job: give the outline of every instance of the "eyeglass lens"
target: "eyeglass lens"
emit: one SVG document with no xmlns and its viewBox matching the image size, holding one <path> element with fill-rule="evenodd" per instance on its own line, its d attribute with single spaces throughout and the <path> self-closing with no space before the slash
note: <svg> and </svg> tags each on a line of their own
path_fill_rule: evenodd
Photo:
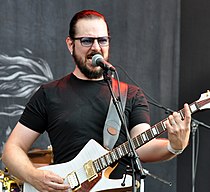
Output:
<svg viewBox="0 0 210 192">
<path fill-rule="evenodd" d="M 95 40 L 96 39 L 99 45 L 102 46 L 108 46 L 109 42 L 109 37 L 100 37 L 96 38 L 90 37 L 84 37 L 80 39 L 80 41 L 82 45 L 87 47 L 92 46 Z"/>
</svg>

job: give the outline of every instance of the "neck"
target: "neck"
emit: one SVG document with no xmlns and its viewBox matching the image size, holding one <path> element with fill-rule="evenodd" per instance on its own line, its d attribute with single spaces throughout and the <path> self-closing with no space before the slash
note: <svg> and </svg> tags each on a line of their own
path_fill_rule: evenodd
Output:
<svg viewBox="0 0 210 192">
<path fill-rule="evenodd" d="M 103 76 L 99 77 L 101 78 L 94 79 L 90 79 L 88 78 L 82 73 L 81 72 L 78 68 L 75 68 L 74 72 L 73 70 L 73 74 L 79 79 L 83 80 L 87 80 L 96 81 L 104 79 L 103 78 Z"/>
</svg>

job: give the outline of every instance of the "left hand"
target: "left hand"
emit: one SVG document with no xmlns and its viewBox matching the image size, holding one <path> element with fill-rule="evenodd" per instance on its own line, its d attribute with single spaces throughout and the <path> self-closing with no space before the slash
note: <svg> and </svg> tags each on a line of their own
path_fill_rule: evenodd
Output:
<svg viewBox="0 0 210 192">
<path fill-rule="evenodd" d="M 168 132 L 168 137 L 171 147 L 176 150 L 184 150 L 187 146 L 189 142 L 190 131 L 191 121 L 191 113 L 188 104 L 185 104 L 184 107 L 184 120 L 181 119 L 181 115 L 177 112 L 175 112 L 171 115 L 169 116 L 167 122 L 166 120 L 166 125 Z"/>
</svg>

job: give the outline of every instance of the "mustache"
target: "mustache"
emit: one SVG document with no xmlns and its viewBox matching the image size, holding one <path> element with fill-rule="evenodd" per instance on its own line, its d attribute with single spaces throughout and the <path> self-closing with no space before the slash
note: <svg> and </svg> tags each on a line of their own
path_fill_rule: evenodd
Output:
<svg viewBox="0 0 210 192">
<path fill-rule="evenodd" d="M 88 59 L 92 59 L 93 56 L 97 54 L 103 55 L 99 52 L 93 52 L 87 55 L 87 57 Z"/>
</svg>

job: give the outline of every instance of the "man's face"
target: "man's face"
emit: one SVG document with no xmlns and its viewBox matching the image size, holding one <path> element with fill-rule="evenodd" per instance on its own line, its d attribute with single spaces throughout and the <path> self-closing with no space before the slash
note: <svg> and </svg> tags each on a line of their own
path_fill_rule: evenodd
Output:
<svg viewBox="0 0 210 192">
<path fill-rule="evenodd" d="M 96 67 L 92 65 L 92 56 L 98 53 L 102 55 L 106 61 L 107 59 L 108 61 L 109 49 L 109 45 L 105 46 L 101 46 L 96 39 L 94 41 L 92 45 L 87 47 L 83 46 L 80 41 L 79 39 L 75 40 L 74 39 L 73 46 L 73 54 L 72 52 L 76 64 L 79 69 L 87 78 L 92 79 L 96 79 L 101 77 L 103 73 L 103 71 L 100 67 Z M 94 38 L 101 37 L 107 37 L 108 35 L 107 27 L 105 22 L 101 19 L 82 19 L 77 22 L 76 27 L 76 34 L 74 38 L 87 37 L 96 37 Z"/>
</svg>

